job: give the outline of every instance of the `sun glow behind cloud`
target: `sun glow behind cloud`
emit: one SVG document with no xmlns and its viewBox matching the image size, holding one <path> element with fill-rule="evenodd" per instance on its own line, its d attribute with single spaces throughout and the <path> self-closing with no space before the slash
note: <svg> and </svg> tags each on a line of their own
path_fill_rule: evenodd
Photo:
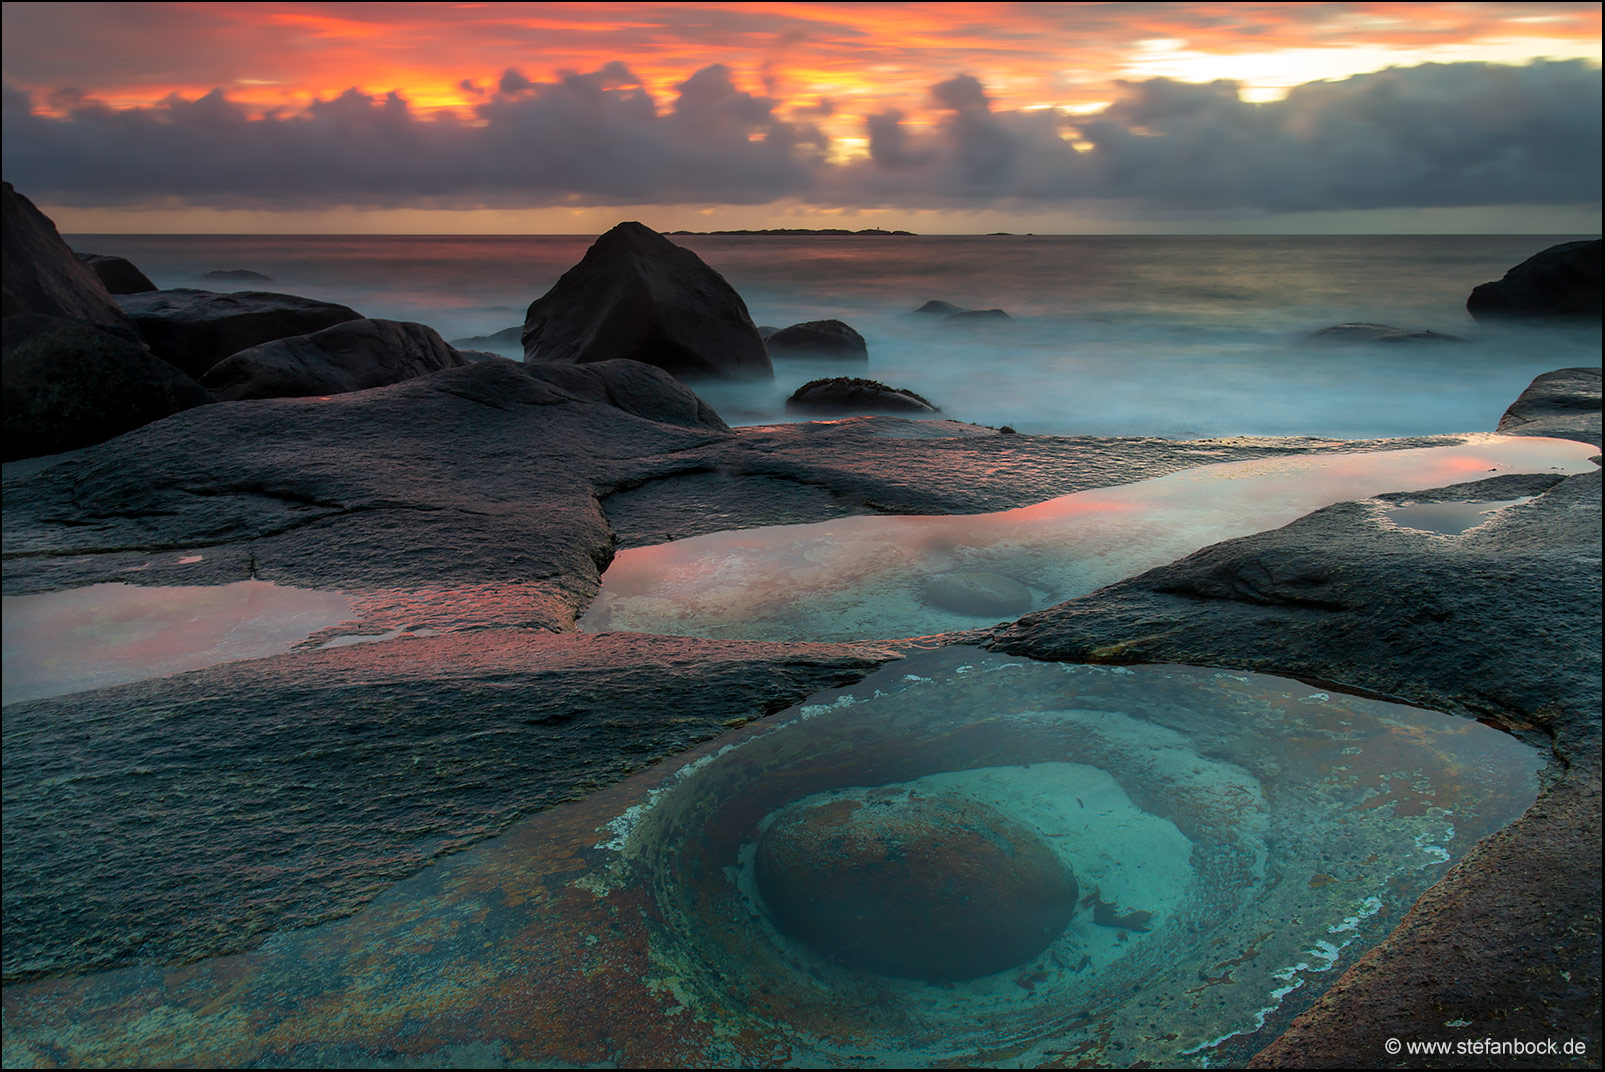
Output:
<svg viewBox="0 0 1605 1072">
<path fill-rule="evenodd" d="M 342 113 L 353 137 L 364 113 L 376 123 L 388 99 L 414 133 L 439 123 L 435 144 L 453 144 L 449 131 L 487 130 L 568 77 L 590 86 L 608 70 L 625 70 L 667 130 L 690 131 L 692 120 L 673 125 L 687 85 L 698 89 L 708 107 L 732 109 L 728 123 L 704 107 L 695 120 L 758 147 L 790 141 L 844 175 L 872 162 L 877 130 L 897 129 L 901 150 L 882 139 L 879 164 L 928 160 L 941 139 L 993 131 L 1005 141 L 1110 152 L 1084 127 L 1154 78 L 1201 85 L 1229 80 L 1238 100 L 1252 104 L 1280 103 L 1295 86 L 1431 62 L 1525 63 L 1536 56 L 1599 62 L 1600 5 L 1571 3 L 1124 4 L 818 3 L 365 4 L 268 2 L 248 4 L 5 4 L 6 86 L 23 92 L 34 116 L 79 120 L 99 108 L 161 127 L 210 108 L 276 124 Z M 969 120 L 938 92 L 962 75 L 982 90 Z M 563 136 L 580 146 L 600 132 L 582 119 Z M 706 97 L 713 64 L 721 67 L 719 100 Z M 781 184 L 771 201 L 801 193 Z M 578 191 L 572 204 L 597 204 Z"/>
</svg>

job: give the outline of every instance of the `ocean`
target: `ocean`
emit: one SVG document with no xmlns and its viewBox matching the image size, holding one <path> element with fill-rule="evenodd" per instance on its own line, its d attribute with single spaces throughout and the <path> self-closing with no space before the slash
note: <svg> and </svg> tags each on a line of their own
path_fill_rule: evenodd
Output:
<svg viewBox="0 0 1605 1072">
<path fill-rule="evenodd" d="M 1350 439 L 1493 430 L 1502 412 L 1538 373 L 1600 362 L 1600 326 L 1478 325 L 1463 309 L 1469 290 L 1550 245 L 1582 236 L 673 236 L 731 281 L 761 326 L 837 317 L 856 328 L 869 342 L 869 366 L 777 359 L 774 383 L 693 385 L 732 426 L 788 421 L 783 401 L 798 385 L 823 375 L 865 376 L 922 394 L 950 418 L 1030 433 L 1191 438 L 1251 435 L 1306 435 Z M 74 250 L 127 256 L 159 286 L 274 290 L 344 303 L 368 316 L 423 322 L 453 341 L 521 324 L 526 306 L 581 257 L 592 239 L 584 236 L 245 236 L 67 235 Z M 1463 343 L 1342 345 L 1310 338 L 1320 328 L 1355 320 L 1459 335 Z M 968 308 L 1002 308 L 1012 319 L 961 327 L 911 313 L 932 298 Z M 272 283 L 242 284 L 207 280 L 207 271 L 245 268 L 271 277 Z"/>
</svg>

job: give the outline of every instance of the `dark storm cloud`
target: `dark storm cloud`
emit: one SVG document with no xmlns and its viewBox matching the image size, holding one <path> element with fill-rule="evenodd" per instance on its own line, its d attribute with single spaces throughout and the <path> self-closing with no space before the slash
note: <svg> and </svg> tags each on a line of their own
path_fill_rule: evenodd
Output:
<svg viewBox="0 0 1605 1072">
<path fill-rule="evenodd" d="M 4 144 L 7 179 L 38 197 L 74 205 L 131 205 L 173 197 L 190 204 L 273 207 L 538 205 L 555 203 L 760 202 L 807 188 L 824 143 L 815 127 L 786 122 L 773 115 L 774 102 L 738 90 L 723 65 L 710 65 L 686 80 L 664 114 L 625 65 L 613 62 L 594 72 L 563 75 L 551 83 L 534 83 L 515 70 L 507 71 L 470 121 L 442 113 L 425 119 L 394 93 L 378 98 L 354 90 L 314 103 L 302 114 L 249 118 L 217 90 L 191 102 L 173 96 L 152 107 L 114 110 L 93 102 L 75 101 L 61 120 L 31 114 L 26 95 L 6 89 Z"/>
<path fill-rule="evenodd" d="M 1600 197 L 1600 71 L 1583 61 L 1513 66 L 1470 63 L 1395 69 L 1298 87 L 1283 102 L 1244 103 L 1232 82 L 1192 84 L 1159 79 L 1121 85 L 1120 99 L 1095 116 L 997 109 L 979 80 L 962 75 L 931 87 L 936 123 L 917 126 L 893 109 L 866 117 L 870 156 L 844 164 L 827 163 L 827 139 L 811 122 L 781 119 L 777 100 L 740 90 L 722 65 L 708 66 L 681 83 L 670 101 L 656 101 L 621 62 L 539 83 L 510 68 L 467 118 L 419 115 L 400 97 L 347 92 L 297 113 L 250 118 L 218 90 L 191 101 L 174 96 L 152 107 L 117 110 L 67 91 L 55 96 L 61 119 L 32 114 L 28 96 L 7 87 L 3 133 L 7 178 L 31 196 L 61 204 L 123 206 L 163 201 L 222 206 L 520 207 L 557 204 L 762 203 L 791 195 L 831 204 L 952 207 L 1114 198 L 1160 207 L 1328 210 L 1424 206 L 1588 203 Z"/>
<path fill-rule="evenodd" d="M 1067 118 L 1044 112 L 996 111 L 978 81 L 964 76 L 934 86 L 931 96 L 944 113 L 934 128 L 916 133 L 894 112 L 867 119 L 871 157 L 832 177 L 843 198 L 860 189 L 884 196 L 900 190 L 905 204 L 935 205 L 995 200 L 1128 199 L 1159 207 L 1260 209 L 1277 211 L 1511 204 L 1578 204 L 1599 199 L 1601 136 L 1600 70 L 1579 60 L 1520 67 L 1472 63 L 1399 68 L 1296 87 L 1284 101 L 1260 104 L 1242 101 L 1233 82 L 1194 84 L 1161 79 L 1121 84 L 1121 98 L 1097 115 Z"/>
</svg>

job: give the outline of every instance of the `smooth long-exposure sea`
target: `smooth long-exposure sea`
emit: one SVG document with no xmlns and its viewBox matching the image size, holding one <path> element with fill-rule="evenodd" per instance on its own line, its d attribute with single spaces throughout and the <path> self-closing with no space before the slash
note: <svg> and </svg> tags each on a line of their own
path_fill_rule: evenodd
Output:
<svg viewBox="0 0 1605 1072">
<path fill-rule="evenodd" d="M 839 317 L 866 336 L 869 366 L 778 359 L 774 383 L 695 385 L 731 425 L 785 421 L 784 399 L 800 384 L 820 376 L 863 375 L 923 394 L 951 418 L 1034 433 L 1162 436 L 1302 435 L 1367 438 L 1491 430 L 1510 401 L 1540 372 L 1598 362 L 1600 326 L 1479 325 L 1463 309 L 1470 289 L 1568 236 L 679 236 L 673 240 L 694 250 L 737 288 L 760 326 Z M 423 322 L 453 341 L 521 324 L 525 308 L 585 253 L 588 236 L 333 236 L 69 235 L 74 250 L 128 256 L 162 288 L 262 289 L 342 302 L 369 316 Z M 1458 335 L 1459 343 L 1343 345 L 1310 338 L 1320 328 L 1355 320 Z M 932 298 L 968 308 L 1002 308 L 1012 319 L 962 327 L 911 313 Z M 206 272 L 230 269 L 258 271 L 272 282 L 246 283 L 206 279 Z"/>
</svg>

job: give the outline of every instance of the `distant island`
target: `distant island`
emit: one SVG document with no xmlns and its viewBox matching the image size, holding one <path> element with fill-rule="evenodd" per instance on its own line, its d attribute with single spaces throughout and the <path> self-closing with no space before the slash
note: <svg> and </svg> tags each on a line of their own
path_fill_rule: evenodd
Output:
<svg viewBox="0 0 1605 1072">
<path fill-rule="evenodd" d="M 798 228 L 770 228 L 764 229 L 719 230 L 707 231 L 673 230 L 664 233 L 675 236 L 698 235 L 721 236 L 813 236 L 822 235 L 875 236 L 915 236 L 915 232 L 904 230 L 888 230 L 877 228 L 869 228 L 856 231 L 842 228 L 822 228 L 818 229 Z"/>
</svg>

